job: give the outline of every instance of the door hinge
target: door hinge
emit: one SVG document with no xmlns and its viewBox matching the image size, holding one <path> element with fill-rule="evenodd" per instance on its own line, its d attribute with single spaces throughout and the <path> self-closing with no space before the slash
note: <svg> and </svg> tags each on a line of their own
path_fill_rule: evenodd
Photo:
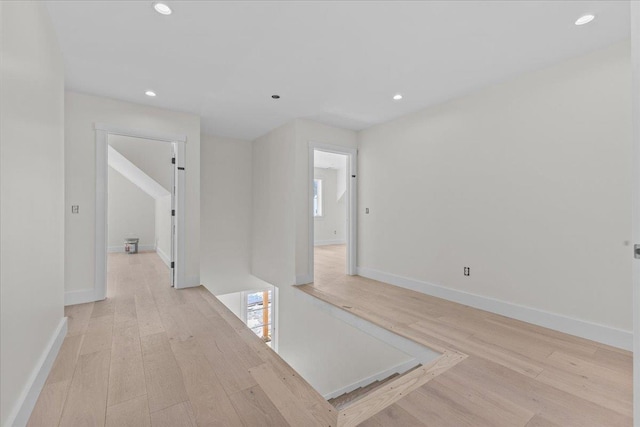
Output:
<svg viewBox="0 0 640 427">
<path fill-rule="evenodd" d="M 172 269 L 175 268 L 175 263 L 173 262 L 171 262 L 171 267 Z"/>
<path fill-rule="evenodd" d="M 171 161 L 172 164 L 175 164 L 175 157 L 173 157 Z"/>
<path fill-rule="evenodd" d="M 175 216 L 175 210 L 172 210 L 171 212 L 171 216 Z"/>
<path fill-rule="evenodd" d="M 634 247 L 634 258 L 639 259 L 640 259 L 640 244 L 635 244 Z"/>
</svg>

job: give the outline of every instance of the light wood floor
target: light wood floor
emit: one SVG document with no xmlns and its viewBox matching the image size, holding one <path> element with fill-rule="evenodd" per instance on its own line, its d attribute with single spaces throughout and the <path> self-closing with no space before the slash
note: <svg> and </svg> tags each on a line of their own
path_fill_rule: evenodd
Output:
<svg viewBox="0 0 640 427">
<path fill-rule="evenodd" d="M 106 301 L 65 307 L 69 322 L 68 333 L 30 419 L 29 426 L 168 426 L 335 426 L 336 410 L 203 287 L 176 291 L 170 287 L 168 269 L 154 252 L 134 255 L 109 254 L 108 297 Z"/>
<path fill-rule="evenodd" d="M 387 329 L 428 346 L 454 349 L 469 355 L 467 359 L 361 425 L 366 426 L 474 426 L 580 427 L 591 426 L 632 426 L 632 353 L 447 301 L 357 276 L 346 276 L 344 272 L 345 246 L 322 246 L 315 249 L 316 267 L 314 284 L 301 287 L 308 293 L 352 312 Z"/>
</svg>

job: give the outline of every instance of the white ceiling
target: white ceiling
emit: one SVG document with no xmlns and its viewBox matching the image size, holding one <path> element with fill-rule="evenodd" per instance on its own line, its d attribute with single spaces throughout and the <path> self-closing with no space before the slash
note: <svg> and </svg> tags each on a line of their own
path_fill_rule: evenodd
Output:
<svg viewBox="0 0 640 427">
<path fill-rule="evenodd" d="M 65 59 L 68 89 L 200 114 L 204 132 L 250 140 L 292 119 L 301 116 L 332 125 L 357 130 L 430 106 L 522 73 L 629 38 L 629 3 L 625 1 L 523 1 L 337 2 L 223 2 L 169 1 L 175 13 L 166 17 L 153 12 L 152 1 L 52 1 L 48 3 Z M 586 26 L 574 26 L 575 19 L 586 13 L 596 14 L 596 20 Z M 150 99 L 143 94 L 146 89 L 154 89 L 159 96 Z M 405 96 L 399 103 L 390 99 L 398 91 Z M 271 100 L 271 94 L 280 94 L 281 100 Z"/>
</svg>

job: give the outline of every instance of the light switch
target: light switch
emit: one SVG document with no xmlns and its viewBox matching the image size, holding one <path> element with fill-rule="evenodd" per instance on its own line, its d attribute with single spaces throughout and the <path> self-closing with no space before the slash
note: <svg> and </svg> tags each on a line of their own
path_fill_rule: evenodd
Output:
<svg viewBox="0 0 640 427">
<path fill-rule="evenodd" d="M 369 214 L 369 208 L 366 208 L 365 213 L 368 214 Z"/>
<path fill-rule="evenodd" d="M 72 214 L 78 214 L 79 212 L 79 205 L 72 205 Z"/>
</svg>

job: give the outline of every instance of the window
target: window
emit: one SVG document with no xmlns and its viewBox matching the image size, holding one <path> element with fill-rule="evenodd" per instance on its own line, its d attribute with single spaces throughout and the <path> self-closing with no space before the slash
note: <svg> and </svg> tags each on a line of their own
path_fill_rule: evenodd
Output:
<svg viewBox="0 0 640 427">
<path fill-rule="evenodd" d="M 313 207 L 314 217 L 322 217 L 322 212 L 323 208 L 322 203 L 322 179 L 314 179 L 313 186 Z"/>
<path fill-rule="evenodd" d="M 272 330 L 273 332 L 272 321 L 273 317 L 272 310 L 272 290 L 263 290 L 265 291 L 249 292 L 245 293 L 246 297 L 245 301 L 246 305 L 246 323 L 248 327 L 266 343 L 270 345 L 272 338 Z"/>
</svg>

